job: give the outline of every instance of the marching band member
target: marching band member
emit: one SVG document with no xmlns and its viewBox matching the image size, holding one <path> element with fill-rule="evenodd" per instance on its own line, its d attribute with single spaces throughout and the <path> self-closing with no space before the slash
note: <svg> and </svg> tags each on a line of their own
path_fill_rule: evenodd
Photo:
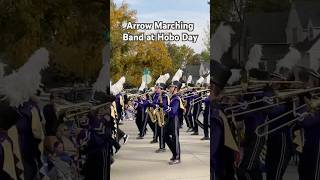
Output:
<svg viewBox="0 0 320 180">
<path fill-rule="evenodd" d="M 182 74 L 182 70 L 179 69 L 175 75 L 172 79 L 172 83 L 169 87 L 170 94 L 172 95 L 170 99 L 170 103 L 168 107 L 163 106 L 164 110 L 168 113 L 168 122 L 166 126 L 165 127 L 165 142 L 168 146 L 172 153 L 172 157 L 170 160 L 169 164 L 171 165 L 175 164 L 179 164 L 181 159 L 180 149 L 179 132 L 179 110 L 180 108 L 184 108 L 181 100 L 177 93 L 178 93 L 182 85 L 180 81 L 178 80 L 181 78 Z"/>
<path fill-rule="evenodd" d="M 210 140 L 209 135 L 209 127 L 210 111 L 210 101 L 209 96 L 207 97 L 203 100 L 205 106 L 203 116 L 203 123 L 204 137 L 200 139 L 203 140 Z"/>
<path fill-rule="evenodd" d="M 185 94 L 185 96 L 188 96 L 184 98 L 186 102 L 186 111 L 185 115 L 186 123 L 188 127 L 187 133 L 188 132 L 189 132 L 193 131 L 194 127 L 193 118 L 192 112 L 193 106 L 191 103 L 193 98 L 193 92 L 192 90 L 188 90 Z"/>
<path fill-rule="evenodd" d="M 229 170 L 234 168 L 232 167 L 234 160 L 233 155 L 233 151 L 224 145 L 224 126 L 218 113 L 223 109 L 221 102 L 222 98 L 221 93 L 223 89 L 231 75 L 231 71 L 225 66 L 213 60 L 212 59 L 210 66 L 211 78 L 210 83 L 211 81 L 211 89 L 210 96 L 211 106 L 210 129 L 211 134 L 210 139 L 210 168 L 211 180 L 215 180 L 217 179 L 222 180 L 229 179 L 233 179 L 235 173 Z M 229 167 L 231 163 L 231 168 Z"/>
<path fill-rule="evenodd" d="M 143 108 L 144 112 L 143 127 L 142 132 L 146 132 L 147 130 L 147 123 L 151 129 L 153 133 L 153 138 L 151 142 L 149 143 L 157 143 L 155 128 L 155 124 L 151 121 L 151 118 L 147 112 L 149 109 L 147 108 L 150 108 L 150 105 L 152 102 L 148 93 L 146 93 L 146 89 L 144 89 L 143 92 L 142 100 L 141 104 Z"/>
<path fill-rule="evenodd" d="M 159 94 L 158 100 L 155 105 L 155 108 L 159 108 L 168 107 L 170 100 L 170 99 L 166 92 L 165 93 L 166 88 L 166 84 L 164 83 L 158 83 L 156 86 L 157 92 L 155 93 Z M 159 141 L 159 149 L 155 151 L 157 152 L 157 153 L 166 151 L 165 150 L 165 143 L 164 141 L 165 133 L 163 125 L 161 128 L 156 122 L 157 129 L 158 127 Z M 164 117 L 165 119 L 167 118 L 167 114 L 165 112 Z M 166 111 L 162 111 L 164 112 Z M 160 107 L 161 106 L 163 107 Z"/>
<path fill-rule="evenodd" d="M 209 97 L 210 95 L 206 97 L 205 97 L 202 102 L 203 102 L 204 106 L 203 119 L 203 123 L 204 137 L 200 139 L 203 140 L 210 140 L 209 135 L 209 127 L 210 111 L 210 101 Z M 210 74 L 209 74 L 206 79 L 205 87 L 208 88 L 210 88 Z"/>
<path fill-rule="evenodd" d="M 193 133 L 190 135 L 199 135 L 198 129 L 199 125 L 198 123 L 199 119 L 199 117 L 201 110 L 201 103 L 202 105 L 201 101 L 199 102 L 198 102 L 194 104 L 193 105 L 193 120 L 194 124 Z M 195 93 L 193 97 L 193 99 L 198 99 L 200 97 L 199 94 Z M 193 102 L 192 100 L 191 102 Z"/>
<path fill-rule="evenodd" d="M 14 148 L 12 139 L 8 136 L 8 131 L 11 127 L 15 125 L 19 115 L 18 114 L 15 110 L 6 103 L 5 102 L 1 102 L 0 107 L 0 179 L 14 179 L 16 180 L 20 178 L 16 168 L 16 157 L 14 153 Z"/>
<path fill-rule="evenodd" d="M 320 178 L 320 120 L 320 110 L 319 103 L 314 107 L 310 106 L 310 101 L 312 101 L 308 97 L 304 97 L 307 104 L 309 104 L 308 109 L 304 109 L 308 112 L 303 118 L 300 124 L 301 124 L 304 131 L 304 142 L 302 152 L 300 156 L 299 167 L 298 166 L 299 178 L 301 180 L 311 180 Z M 302 81 L 306 82 L 306 87 L 319 87 L 320 85 L 319 80 L 320 82 L 320 77 L 318 73 L 312 72 L 312 70 L 308 70 L 306 71 L 302 71 L 302 74 L 308 77 Z"/>
<path fill-rule="evenodd" d="M 143 139 L 144 136 L 146 132 L 145 131 L 144 127 L 145 111 L 143 104 L 143 101 L 141 97 L 137 97 L 137 98 L 134 103 L 134 106 L 136 110 L 136 119 L 135 121 L 138 128 L 139 132 L 137 139 Z"/>
<path fill-rule="evenodd" d="M 266 166 L 267 180 L 282 180 L 283 176 L 285 172 L 289 162 L 293 154 L 293 142 L 291 136 L 291 127 L 284 127 L 278 131 L 268 135 L 267 144 L 266 162 Z M 268 115 L 268 119 L 272 119 L 277 117 L 286 112 L 291 110 L 293 107 L 291 102 L 286 102 L 288 103 L 278 105 L 268 110 L 267 111 Z M 276 123 L 272 123 L 268 128 L 273 128 L 278 126 L 288 121 L 293 119 L 293 115 L 288 115 L 283 117 Z M 273 84 L 269 92 L 264 93 L 267 96 L 272 96 L 281 88 L 281 84 Z M 286 81 L 293 77 L 286 76 Z"/>
<path fill-rule="evenodd" d="M 239 180 L 251 180 L 249 179 L 261 180 L 263 179 L 261 167 L 260 156 L 266 141 L 266 138 L 257 136 L 255 132 L 256 128 L 261 124 L 265 122 L 266 117 L 266 113 L 262 111 L 258 111 L 256 112 L 252 112 L 237 118 L 244 122 L 244 127 L 245 129 L 244 134 L 244 138 L 242 144 L 243 152 L 243 156 L 240 162 L 239 167 L 237 172 L 237 176 Z M 245 103 L 249 101 L 258 100 L 263 98 L 264 92 L 252 95 L 248 94 L 243 95 L 239 101 L 242 103 Z M 251 72 L 255 72 L 255 74 L 250 74 L 251 77 L 255 77 L 261 80 L 265 80 L 268 78 L 266 72 L 261 71 L 254 69 L 256 71 L 248 71 Z M 247 79 L 243 77 L 241 81 L 242 87 L 244 92 L 251 92 L 247 88 Z M 261 107 L 265 104 L 262 103 L 257 103 L 249 105 L 246 109 L 252 109 Z"/>
<path fill-rule="evenodd" d="M 193 105 L 193 118 L 194 124 L 193 133 L 190 135 L 199 135 L 198 129 L 199 127 L 199 116 L 201 112 L 201 108 L 202 102 L 200 101 L 194 104 Z M 198 87 L 202 87 L 201 86 L 204 81 L 204 78 L 202 77 L 201 77 L 197 80 L 196 84 Z M 195 93 L 193 97 L 195 99 L 199 99 L 197 98 L 202 97 L 197 93 Z"/>
<path fill-rule="evenodd" d="M 184 118 L 186 122 L 188 128 L 187 132 L 189 132 L 193 130 L 194 126 L 193 127 L 192 116 L 192 109 L 191 104 L 192 96 L 188 96 L 191 95 L 192 91 L 192 90 L 189 88 L 193 86 L 192 81 L 192 77 L 193 76 L 189 75 L 187 80 L 186 85 L 188 89 L 184 94 L 183 97 L 184 95 L 183 99 L 184 99 L 186 103 L 185 106 L 186 112 L 184 114 Z"/>
<path fill-rule="evenodd" d="M 124 106 L 124 102 L 123 97 L 121 93 L 121 92 L 123 89 L 123 85 L 125 82 L 125 77 L 121 77 L 116 83 L 112 85 L 110 90 L 113 95 L 116 96 L 115 105 L 116 103 L 117 119 L 117 139 L 119 142 L 122 138 L 123 139 L 123 143 L 124 145 L 127 141 L 129 136 L 119 128 L 118 128 L 121 118 L 122 120 L 122 115 Z"/>
<path fill-rule="evenodd" d="M 42 128 L 41 117 L 34 96 L 40 87 L 41 81 L 41 70 L 48 68 L 49 56 L 48 52 L 45 48 L 41 48 L 36 51 L 33 54 L 23 66 L 18 69 L 18 71 L 5 77 L 0 80 L 0 94 L 4 96 L 4 99 L 8 101 L 12 107 L 14 107 L 19 116 L 16 120 L 16 133 L 11 135 L 17 139 L 13 139 L 17 144 L 13 144 L 16 150 L 19 148 L 23 167 L 24 180 L 30 180 L 36 178 L 40 178 L 39 170 L 41 165 L 41 156 L 43 153 L 43 145 L 44 133 Z M 17 88 L 16 83 L 23 87 L 25 88 Z"/>
</svg>

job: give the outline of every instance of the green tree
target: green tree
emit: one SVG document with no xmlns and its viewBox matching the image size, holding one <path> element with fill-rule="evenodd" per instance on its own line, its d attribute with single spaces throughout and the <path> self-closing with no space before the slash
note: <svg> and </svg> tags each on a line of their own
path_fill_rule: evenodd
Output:
<svg viewBox="0 0 320 180">
<path fill-rule="evenodd" d="M 194 59 L 193 57 L 195 53 L 193 49 L 190 47 L 186 45 L 179 46 L 175 44 L 171 43 L 167 43 L 166 45 L 168 49 L 171 59 L 172 57 L 173 65 L 174 69 L 176 69 L 180 68 L 183 63 L 187 64 L 191 64 L 194 63 Z"/>
</svg>

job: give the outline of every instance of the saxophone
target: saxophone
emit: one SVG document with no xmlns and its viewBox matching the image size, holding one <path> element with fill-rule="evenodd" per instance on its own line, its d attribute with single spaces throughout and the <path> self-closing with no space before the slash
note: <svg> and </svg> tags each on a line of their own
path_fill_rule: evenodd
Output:
<svg viewBox="0 0 320 180">
<path fill-rule="evenodd" d="M 155 109 L 152 107 L 148 107 L 150 108 L 146 108 L 148 109 L 146 110 L 148 115 L 149 115 L 151 122 L 156 123 L 157 120 L 155 114 Z"/>
<path fill-rule="evenodd" d="M 165 123 L 166 125 L 165 118 L 165 114 L 163 110 L 163 108 L 160 108 L 159 112 L 158 115 L 159 113 L 158 119 L 158 123 L 159 127 L 164 127 Z"/>
</svg>

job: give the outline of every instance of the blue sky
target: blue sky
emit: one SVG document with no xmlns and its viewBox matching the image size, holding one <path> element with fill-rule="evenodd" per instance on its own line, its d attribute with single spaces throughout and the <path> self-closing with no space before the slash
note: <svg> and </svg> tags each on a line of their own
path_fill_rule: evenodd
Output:
<svg viewBox="0 0 320 180">
<path fill-rule="evenodd" d="M 120 5 L 123 1 L 129 4 L 130 9 L 136 10 L 137 14 L 138 22 L 145 22 L 162 21 L 167 22 L 182 21 L 190 23 L 195 23 L 195 29 L 191 34 L 199 34 L 199 37 L 197 43 L 193 43 L 189 42 L 188 43 L 182 42 L 177 42 L 177 44 L 185 44 L 193 48 L 198 53 L 205 49 L 204 40 L 206 38 L 205 33 L 205 29 L 207 29 L 209 24 L 210 15 L 209 6 L 206 0 L 114 0 L 116 4 Z M 185 30 L 180 32 L 186 32 Z M 180 31 L 176 31 L 177 33 Z"/>
</svg>

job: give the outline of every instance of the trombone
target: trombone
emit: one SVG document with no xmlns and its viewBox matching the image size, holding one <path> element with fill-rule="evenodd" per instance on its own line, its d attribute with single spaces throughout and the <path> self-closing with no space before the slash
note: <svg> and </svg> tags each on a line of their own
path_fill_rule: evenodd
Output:
<svg viewBox="0 0 320 180">
<path fill-rule="evenodd" d="M 74 117 L 77 117 L 86 115 L 91 112 L 94 111 L 106 108 L 108 103 L 103 103 L 105 104 L 101 104 L 96 106 L 92 106 L 84 110 L 69 114 L 66 114 L 65 118 L 66 117 L 68 119 L 70 119 Z"/>
<path fill-rule="evenodd" d="M 256 136 L 262 137 L 277 131 L 282 128 L 290 125 L 298 121 L 303 121 L 303 120 L 305 116 L 311 114 L 306 112 L 300 114 L 295 111 L 308 107 L 311 112 L 313 112 L 319 108 L 320 104 L 320 98 L 317 99 L 313 99 L 300 106 L 296 108 L 294 106 L 293 110 L 287 112 L 275 118 L 260 125 L 256 128 L 255 133 L 258 135 Z M 274 122 L 291 113 L 293 113 L 296 118 L 285 123 L 284 123 L 277 127 L 272 129 L 271 130 L 267 129 L 268 125 Z M 266 129 L 268 130 L 263 130 Z"/>
<path fill-rule="evenodd" d="M 276 95 L 271 97 L 267 97 L 264 99 L 265 101 L 266 102 L 270 104 L 270 105 L 265 106 L 250 110 L 237 113 L 236 113 L 232 115 L 228 115 L 228 117 L 230 117 L 237 116 L 249 113 L 254 112 L 261 110 L 263 110 L 274 107 L 278 105 L 279 105 L 287 103 L 283 101 L 279 101 L 279 100 L 283 100 L 288 98 L 292 98 L 300 94 L 306 93 L 314 91 L 320 90 L 320 87 L 314 87 L 316 88 L 304 89 L 294 91 L 286 92 L 282 92 L 276 93 Z M 271 101 L 276 101 L 274 100 L 278 100 L 278 102 L 279 103 L 271 104 Z M 262 100 L 258 100 L 259 102 L 264 101 Z M 233 109 L 235 108 L 231 108 L 228 110 Z M 251 104 L 254 103 L 253 101 Z"/>
<path fill-rule="evenodd" d="M 191 92 L 187 94 L 183 94 L 182 97 L 184 99 L 194 96 L 197 92 L 197 94 L 204 92 L 208 92 L 211 90 L 209 89 L 204 89 L 202 90 L 198 90 L 194 92 Z"/>
<path fill-rule="evenodd" d="M 284 127 L 288 126 L 297 121 L 300 120 L 303 116 L 296 114 L 296 111 L 306 107 L 307 105 L 308 104 L 304 104 L 279 116 L 260 125 L 256 128 L 255 133 L 258 135 L 256 136 L 262 137 L 272 133 L 279 130 L 280 129 Z M 293 113 L 295 117 L 297 115 L 298 115 L 298 117 L 279 126 L 270 130 L 267 128 L 271 123 L 275 122 L 280 119 L 292 113 Z"/>
<path fill-rule="evenodd" d="M 197 98 L 192 100 L 191 105 L 194 105 L 201 102 L 210 95 L 207 94 L 205 94 Z"/>
</svg>

